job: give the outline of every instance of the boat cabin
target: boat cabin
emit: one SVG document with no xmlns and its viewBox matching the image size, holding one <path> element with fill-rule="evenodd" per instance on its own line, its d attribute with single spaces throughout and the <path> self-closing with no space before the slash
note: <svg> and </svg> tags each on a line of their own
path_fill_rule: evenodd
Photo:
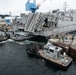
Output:
<svg viewBox="0 0 76 75">
<path fill-rule="evenodd" d="M 50 43 L 47 43 L 44 47 L 45 52 L 46 50 L 47 55 L 55 59 L 59 58 L 61 54 L 62 50 L 62 48 L 60 47 L 55 46 Z"/>
</svg>

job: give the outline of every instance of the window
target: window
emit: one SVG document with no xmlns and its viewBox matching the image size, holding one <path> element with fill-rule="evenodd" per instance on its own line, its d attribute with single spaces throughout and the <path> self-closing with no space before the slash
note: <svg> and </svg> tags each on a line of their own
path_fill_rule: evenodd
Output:
<svg viewBox="0 0 76 75">
<path fill-rule="evenodd" d="M 50 52 L 54 52 L 55 51 L 50 49 Z"/>
<path fill-rule="evenodd" d="M 73 21 L 73 17 L 71 17 L 71 21 Z"/>
<path fill-rule="evenodd" d="M 55 27 L 57 27 L 57 23 L 55 23 Z"/>
<path fill-rule="evenodd" d="M 45 48 L 45 50 L 48 50 L 48 48 Z"/>
<path fill-rule="evenodd" d="M 63 17 L 65 15 L 63 11 L 61 14 Z"/>
<path fill-rule="evenodd" d="M 69 19 L 64 19 L 67 21 L 69 21 Z"/>
</svg>

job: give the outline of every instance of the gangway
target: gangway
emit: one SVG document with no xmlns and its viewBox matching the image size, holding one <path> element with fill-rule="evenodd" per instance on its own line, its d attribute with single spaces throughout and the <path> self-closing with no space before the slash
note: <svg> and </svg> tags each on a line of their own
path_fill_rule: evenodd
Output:
<svg viewBox="0 0 76 75">
<path fill-rule="evenodd" d="M 33 17 L 34 17 L 34 14 L 33 13 L 29 13 L 29 15 L 27 21 L 25 25 L 25 32 L 27 30 Z"/>
<path fill-rule="evenodd" d="M 39 13 L 35 13 L 35 15 L 33 12 L 33 17 L 30 23 L 28 29 L 27 27 L 27 31 L 32 32 L 33 32 L 37 22 L 37 20 L 40 14 Z"/>
</svg>

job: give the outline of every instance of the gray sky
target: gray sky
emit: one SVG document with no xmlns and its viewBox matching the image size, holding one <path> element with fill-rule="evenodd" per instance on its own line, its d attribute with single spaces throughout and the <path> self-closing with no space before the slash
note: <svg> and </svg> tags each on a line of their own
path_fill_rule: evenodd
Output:
<svg viewBox="0 0 76 75">
<path fill-rule="evenodd" d="M 16 15 L 14 14 L 19 15 L 19 13 L 24 12 L 25 12 L 25 2 L 28 0 L 0 0 L 0 14 L 8 14 L 10 12 L 13 14 L 11 15 Z M 43 4 L 42 1 L 43 0 L 36 0 L 37 2 L 38 3 L 42 3 L 40 7 L 39 10 L 36 11 L 39 11 L 46 12 L 50 10 L 57 9 L 63 9 L 64 2 L 67 2 L 68 6 L 68 9 L 76 9 L 76 0 L 50 0 L 52 1 L 48 0 L 46 0 Z"/>
</svg>

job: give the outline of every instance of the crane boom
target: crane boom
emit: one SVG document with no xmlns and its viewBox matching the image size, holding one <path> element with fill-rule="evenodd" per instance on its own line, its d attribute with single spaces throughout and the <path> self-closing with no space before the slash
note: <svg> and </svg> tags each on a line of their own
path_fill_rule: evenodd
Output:
<svg viewBox="0 0 76 75">
<path fill-rule="evenodd" d="M 47 0 L 42 0 L 41 2 L 36 5 L 40 7 L 42 3 L 45 3 L 43 2 Z"/>
</svg>

